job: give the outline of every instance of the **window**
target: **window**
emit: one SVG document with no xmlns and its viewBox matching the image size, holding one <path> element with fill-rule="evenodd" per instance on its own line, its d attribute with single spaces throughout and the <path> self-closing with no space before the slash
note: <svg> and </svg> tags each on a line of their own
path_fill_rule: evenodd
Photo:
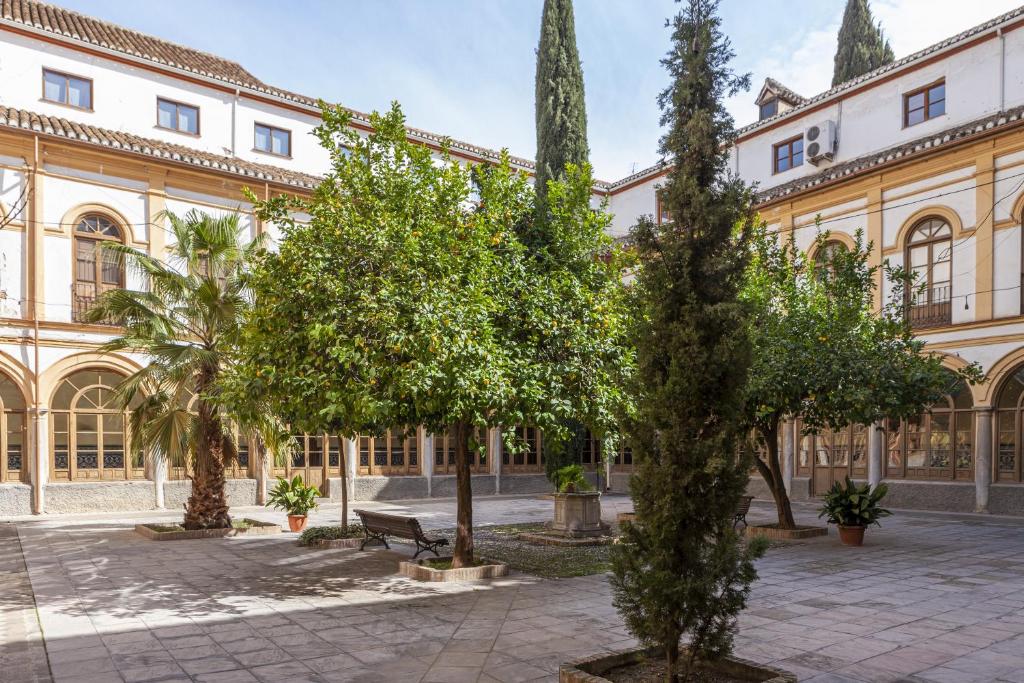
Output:
<svg viewBox="0 0 1024 683">
<path fill-rule="evenodd" d="M 904 95 L 904 127 L 912 126 L 945 114 L 945 85 L 943 81 Z"/>
<path fill-rule="evenodd" d="M 14 482 L 27 480 L 28 466 L 25 451 L 25 404 L 23 394 L 14 382 L 4 374 L 0 373 L 0 482 Z"/>
<path fill-rule="evenodd" d="M 88 214 L 80 219 L 75 227 L 73 252 L 74 264 L 74 286 L 72 306 L 72 319 L 79 322 L 84 321 L 86 313 L 99 295 L 107 291 L 124 287 L 124 269 L 116 254 L 102 248 L 103 243 L 122 242 L 122 232 L 116 224 L 104 215 L 98 214 Z"/>
<path fill-rule="evenodd" d="M 974 423 L 973 398 L 968 387 L 961 382 L 956 382 L 951 393 L 924 413 L 904 421 L 888 420 L 887 425 L 886 476 L 891 478 L 900 477 L 909 479 L 972 480 L 974 476 L 973 459 Z"/>
<path fill-rule="evenodd" d="M 761 104 L 759 108 L 759 120 L 763 120 L 771 117 L 777 114 L 778 110 L 778 98 L 774 98 Z"/>
<path fill-rule="evenodd" d="M 456 442 L 454 429 L 449 429 L 448 433 L 435 435 L 433 439 L 434 451 L 434 474 L 456 474 Z M 485 430 L 477 428 L 472 438 L 469 452 L 470 472 L 475 473 L 486 473 L 490 470 L 488 455 L 489 451 Z"/>
<path fill-rule="evenodd" d="M 657 213 L 657 220 L 658 224 L 667 224 L 672 223 L 671 214 L 667 207 L 663 194 L 659 191 L 656 195 Z"/>
<path fill-rule="evenodd" d="M 377 436 L 359 436 L 358 441 L 358 474 L 373 475 L 420 475 L 417 445 L 416 430 L 408 434 L 403 429 L 391 429 L 387 433 Z"/>
<path fill-rule="evenodd" d="M 199 135 L 199 111 L 198 107 L 185 104 L 161 98 L 157 98 L 157 127 L 193 135 Z"/>
<path fill-rule="evenodd" d="M 514 438 L 517 443 L 514 451 L 506 447 L 503 440 L 502 445 L 502 470 L 510 473 L 523 472 L 534 472 L 543 471 L 544 464 L 543 443 L 541 431 L 534 427 L 515 427 L 514 432 Z"/>
<path fill-rule="evenodd" d="M 290 479 L 298 475 L 306 485 L 317 487 L 322 495 L 328 495 L 329 478 L 343 475 L 341 464 L 343 443 L 339 437 L 322 434 L 303 434 L 293 434 L 291 448 L 287 451 L 274 451 L 270 456 L 269 469 L 272 477 L 281 477 Z M 240 434 L 238 445 L 239 476 L 243 477 L 248 476 L 244 466 L 248 464 L 252 447 L 248 439 L 243 441 Z"/>
<path fill-rule="evenodd" d="M 51 408 L 51 446 L 53 478 L 57 480 L 120 480 L 145 478 L 145 465 L 142 452 L 127 455 L 126 448 L 129 441 L 127 430 L 128 412 L 120 409 L 113 390 L 124 378 L 119 374 L 105 369 L 85 369 L 73 373 L 62 380 L 54 393 Z"/>
<path fill-rule="evenodd" d="M 255 150 L 279 156 L 290 157 L 291 153 L 290 146 L 291 132 L 286 130 L 258 123 L 255 126 Z"/>
<path fill-rule="evenodd" d="M 773 155 L 774 173 L 780 173 L 803 164 L 803 136 L 798 136 L 791 139 L 775 145 L 773 148 Z"/>
<path fill-rule="evenodd" d="M 92 80 L 47 69 L 43 69 L 43 99 L 47 101 L 81 109 L 92 110 Z"/>
<path fill-rule="evenodd" d="M 1024 428 L 1024 367 L 1018 367 L 1011 375 L 999 392 L 996 404 L 997 453 L 993 481 L 1019 483 L 1024 481 L 1022 474 L 1022 432 Z"/>
<path fill-rule="evenodd" d="M 949 324 L 951 320 L 951 268 L 952 230 L 949 224 L 940 218 L 930 218 L 922 221 L 912 230 L 908 238 L 906 260 L 908 269 L 914 276 L 914 283 L 908 295 L 908 316 L 912 325 L 918 328 L 931 327 Z"/>
<path fill-rule="evenodd" d="M 837 240 L 826 240 L 814 254 L 814 260 L 815 276 L 818 278 L 830 278 L 834 274 L 833 261 L 837 254 L 845 253 L 847 249 L 846 245 Z"/>
</svg>

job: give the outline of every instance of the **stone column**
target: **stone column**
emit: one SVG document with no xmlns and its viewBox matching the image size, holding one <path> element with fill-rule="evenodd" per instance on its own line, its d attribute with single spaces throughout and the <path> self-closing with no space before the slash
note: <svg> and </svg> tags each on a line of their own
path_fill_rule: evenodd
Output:
<svg viewBox="0 0 1024 683">
<path fill-rule="evenodd" d="M 488 432 L 488 437 L 491 448 L 492 466 L 495 479 L 495 494 L 501 494 L 501 488 L 502 457 L 501 456 L 502 442 L 500 428 L 491 428 Z"/>
<path fill-rule="evenodd" d="M 868 461 L 867 465 L 868 473 L 868 482 L 873 487 L 878 485 L 883 480 L 884 444 L 884 435 L 883 424 L 880 422 L 875 422 L 868 429 Z"/>
<path fill-rule="evenodd" d="M 45 512 L 45 488 L 48 480 L 49 464 L 49 454 L 47 420 L 47 410 L 37 405 L 30 410 L 32 425 L 29 436 L 32 442 L 27 452 L 32 454 L 32 460 L 29 464 L 31 469 L 33 495 L 32 496 L 32 514 L 41 514 Z M 75 457 L 73 453 L 68 453 L 69 458 Z"/>
<path fill-rule="evenodd" d="M 791 489 L 794 469 L 795 447 L 795 436 L 796 422 L 792 420 L 786 420 L 781 425 L 783 439 L 781 457 L 781 465 L 783 484 L 787 495 L 791 494 Z"/>
<path fill-rule="evenodd" d="M 155 498 L 155 504 L 156 508 L 164 508 L 165 504 L 164 485 L 168 477 L 168 465 L 166 457 L 151 456 L 152 464 L 152 468 L 151 475 L 153 479 Z"/>
<path fill-rule="evenodd" d="M 434 435 L 426 433 L 426 429 L 419 430 L 422 435 L 420 442 L 422 445 L 422 452 L 421 471 L 426 478 L 427 486 L 427 497 L 432 497 L 432 481 L 434 465 L 434 456 L 433 452 L 434 444 Z"/>
<path fill-rule="evenodd" d="M 347 478 L 348 490 L 350 506 L 355 499 L 354 481 L 357 476 L 358 470 L 358 443 L 355 439 L 344 438 L 343 445 L 345 456 L 346 471 L 344 474 Z"/>
<path fill-rule="evenodd" d="M 994 413 L 990 407 L 980 407 L 975 409 L 976 413 L 975 464 L 976 512 L 983 513 L 988 513 L 989 493 L 992 478 L 993 462 L 993 427 Z"/>
<path fill-rule="evenodd" d="M 612 491 L 611 483 L 611 479 L 613 462 L 613 458 L 610 457 L 602 451 L 601 458 L 602 456 L 602 464 L 605 470 L 606 491 Z"/>
<path fill-rule="evenodd" d="M 265 505 L 267 500 L 267 479 L 269 475 L 269 453 L 266 445 L 261 442 L 255 450 L 255 461 L 253 467 L 253 475 L 256 480 L 256 503 L 259 505 Z"/>
</svg>

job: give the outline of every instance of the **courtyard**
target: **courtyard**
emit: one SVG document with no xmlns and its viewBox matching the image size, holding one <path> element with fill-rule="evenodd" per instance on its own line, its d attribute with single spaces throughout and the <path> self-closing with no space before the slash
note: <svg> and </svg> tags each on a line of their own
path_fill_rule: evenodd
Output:
<svg viewBox="0 0 1024 683">
<path fill-rule="evenodd" d="M 397 561 L 411 554 L 408 546 L 395 544 L 393 550 L 316 550 L 297 546 L 296 535 L 168 542 L 150 542 L 133 533 L 132 523 L 175 518 L 173 513 L 31 519 L 0 525 L 4 606 L 0 628 L 0 680 L 82 683 L 152 681 L 356 681 L 489 682 L 556 681 L 559 663 L 605 650 L 623 649 L 634 644 L 615 611 L 605 575 L 549 580 L 521 573 L 480 583 L 423 584 L 396 575 Z M 834 536 L 773 547 L 758 565 L 760 576 L 742 618 L 736 651 L 740 657 L 778 665 L 814 683 L 853 681 L 1024 681 L 1024 519 L 900 511 L 880 529 L 872 528 L 863 549 L 842 547 Z M 550 501 L 534 497 L 478 499 L 477 525 L 543 521 L 550 516 Z M 454 525 L 454 501 L 364 504 L 368 508 L 418 516 L 428 530 Z M 608 496 L 603 509 L 607 519 L 632 506 L 625 496 Z M 337 505 L 315 512 L 311 524 L 330 524 L 338 515 Z M 281 522 L 282 515 L 254 508 L 235 514 Z M 750 519 L 769 522 L 772 508 L 755 502 Z M 798 507 L 799 522 L 813 523 L 814 509 Z"/>
</svg>

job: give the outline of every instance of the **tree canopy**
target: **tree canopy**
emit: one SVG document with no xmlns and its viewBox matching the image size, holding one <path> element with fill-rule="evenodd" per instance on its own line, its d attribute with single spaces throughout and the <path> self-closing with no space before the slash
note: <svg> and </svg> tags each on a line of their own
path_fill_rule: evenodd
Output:
<svg viewBox="0 0 1024 683">
<path fill-rule="evenodd" d="M 834 59 L 832 87 L 867 73 L 894 60 L 894 54 L 889 43 L 885 38 L 880 25 L 875 23 L 867 0 L 847 0 L 842 23 L 838 34 L 837 49 Z"/>
<path fill-rule="evenodd" d="M 590 208 L 592 178 L 588 167 L 569 167 L 566 180 L 550 185 L 550 242 L 543 268 L 519 238 L 516 228 L 534 215 L 534 195 L 525 175 L 512 169 L 506 154 L 494 165 L 465 167 L 449 156 L 446 145 L 438 152 L 409 141 L 398 104 L 388 112 L 371 115 L 372 132 L 364 136 L 351 129 L 346 111 L 325 105 L 317 135 L 331 157 L 331 169 L 310 199 L 280 197 L 257 203 L 260 216 L 283 229 L 279 252 L 266 252 L 252 275 L 256 302 L 244 334 L 249 354 L 243 386 L 269 399 L 280 413 L 301 428 L 348 435 L 421 425 L 434 434 L 456 428 L 459 526 L 455 550 L 456 565 L 472 561 L 471 506 L 467 453 L 473 428 L 527 424 L 557 433 L 562 421 L 573 417 L 610 428 L 626 397 L 619 387 L 632 362 L 624 343 L 625 316 L 622 305 L 621 255 L 604 233 L 610 216 Z"/>
</svg>

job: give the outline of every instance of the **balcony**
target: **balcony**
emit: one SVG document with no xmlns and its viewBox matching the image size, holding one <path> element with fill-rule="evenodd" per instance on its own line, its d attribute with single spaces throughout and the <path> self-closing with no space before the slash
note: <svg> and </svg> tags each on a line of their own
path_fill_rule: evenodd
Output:
<svg viewBox="0 0 1024 683">
<path fill-rule="evenodd" d="M 907 317 L 913 329 L 924 329 L 943 326 L 951 324 L 951 313 L 952 309 L 951 296 L 951 287 L 947 285 L 930 288 L 921 293 L 917 302 L 910 303 L 907 307 Z"/>
</svg>

